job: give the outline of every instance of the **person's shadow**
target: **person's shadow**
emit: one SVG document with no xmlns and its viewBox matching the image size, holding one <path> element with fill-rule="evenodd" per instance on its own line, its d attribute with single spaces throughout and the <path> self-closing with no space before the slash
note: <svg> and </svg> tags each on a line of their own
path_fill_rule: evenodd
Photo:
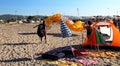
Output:
<svg viewBox="0 0 120 66">
<path fill-rule="evenodd" d="M 25 58 L 27 57 L 23 58 L 18 58 L 5 60 L 0 60 L 0 62 L 16 62 L 27 61 L 31 61 L 33 59 L 29 58 Z"/>
<path fill-rule="evenodd" d="M 29 32 L 31 33 L 25 32 L 27 33 L 17 33 L 20 35 L 27 35 L 38 34 L 35 32 Z"/>
</svg>

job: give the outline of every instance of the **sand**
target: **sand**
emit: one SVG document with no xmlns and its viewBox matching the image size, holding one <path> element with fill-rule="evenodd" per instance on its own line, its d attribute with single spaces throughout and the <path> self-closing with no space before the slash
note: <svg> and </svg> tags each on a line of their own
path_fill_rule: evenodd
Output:
<svg viewBox="0 0 120 66">
<path fill-rule="evenodd" d="M 36 34 L 37 28 L 33 28 L 34 26 L 38 24 L 39 23 L 27 23 L 25 24 L 1 24 L 0 27 L 0 49 L 1 47 L 0 54 L 0 66 L 48 66 L 50 65 L 45 65 L 41 63 L 42 59 L 41 58 L 37 59 L 35 58 L 37 58 L 43 53 L 50 50 L 55 48 L 67 46 L 72 45 L 77 45 L 78 49 L 80 46 L 78 45 L 81 45 L 83 40 L 84 39 L 86 35 L 86 31 L 81 32 L 79 33 L 73 32 L 73 35 L 71 37 L 67 38 L 62 38 L 61 36 L 60 29 L 60 25 L 56 25 L 54 24 L 51 28 L 47 29 L 47 43 L 44 43 L 44 40 L 41 44 L 40 39 Z M 102 61 L 101 59 L 102 58 L 97 58 L 101 60 L 101 64 L 100 62 L 98 65 L 99 66 L 103 66 L 107 65 L 112 66 L 119 66 L 120 64 L 120 58 L 107 58 L 103 59 Z M 120 55 L 120 52 L 118 51 L 115 52 Z M 93 51 L 95 50 L 91 50 L 89 51 Z M 104 60 L 106 61 L 105 62 L 103 61 Z M 108 60 L 107 62 L 106 60 Z"/>
</svg>

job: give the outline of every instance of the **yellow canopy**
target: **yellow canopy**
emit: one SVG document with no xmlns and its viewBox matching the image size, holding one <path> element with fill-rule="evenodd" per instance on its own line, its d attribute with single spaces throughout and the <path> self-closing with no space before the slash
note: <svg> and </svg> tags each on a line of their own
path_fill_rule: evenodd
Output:
<svg viewBox="0 0 120 66">
<path fill-rule="evenodd" d="M 78 21 L 74 23 L 70 21 L 67 21 L 66 24 L 70 30 L 77 32 L 79 32 L 83 30 L 84 30 L 84 29 L 83 25 L 81 21 Z M 52 16 L 50 16 L 47 18 L 45 20 L 47 26 L 51 26 L 52 23 L 55 23 L 60 24 L 60 22 L 62 15 L 60 14 L 56 14 Z"/>
</svg>

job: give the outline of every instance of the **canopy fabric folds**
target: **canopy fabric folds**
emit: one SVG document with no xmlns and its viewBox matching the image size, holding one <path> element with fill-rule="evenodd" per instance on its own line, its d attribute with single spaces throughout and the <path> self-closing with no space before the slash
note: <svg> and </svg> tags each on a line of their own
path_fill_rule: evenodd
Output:
<svg viewBox="0 0 120 66">
<path fill-rule="evenodd" d="M 85 29 L 83 26 L 82 22 L 80 21 L 72 22 L 72 20 L 71 20 L 68 18 L 69 19 L 65 18 L 67 19 L 63 20 L 66 24 L 70 30 L 77 32 L 80 32 Z M 52 16 L 49 16 L 49 17 L 45 19 L 45 22 L 48 27 L 52 25 L 54 23 L 58 23 L 56 24 L 60 25 L 60 22 L 62 18 L 64 19 L 62 15 L 60 14 L 56 14 Z"/>
</svg>

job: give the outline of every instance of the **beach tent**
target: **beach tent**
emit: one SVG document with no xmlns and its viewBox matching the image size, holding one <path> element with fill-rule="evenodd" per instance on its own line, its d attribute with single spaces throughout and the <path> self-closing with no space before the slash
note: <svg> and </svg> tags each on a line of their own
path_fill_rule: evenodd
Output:
<svg viewBox="0 0 120 66">
<path fill-rule="evenodd" d="M 116 47 L 120 47 L 120 38 L 119 40 L 120 36 L 120 32 L 119 31 L 113 23 L 112 21 L 106 21 L 102 22 L 98 22 L 94 24 L 93 24 L 92 28 L 92 32 L 89 38 L 87 35 L 86 37 L 83 44 L 84 48 L 86 46 L 93 46 L 97 45 L 102 46 L 109 46 Z"/>
</svg>

